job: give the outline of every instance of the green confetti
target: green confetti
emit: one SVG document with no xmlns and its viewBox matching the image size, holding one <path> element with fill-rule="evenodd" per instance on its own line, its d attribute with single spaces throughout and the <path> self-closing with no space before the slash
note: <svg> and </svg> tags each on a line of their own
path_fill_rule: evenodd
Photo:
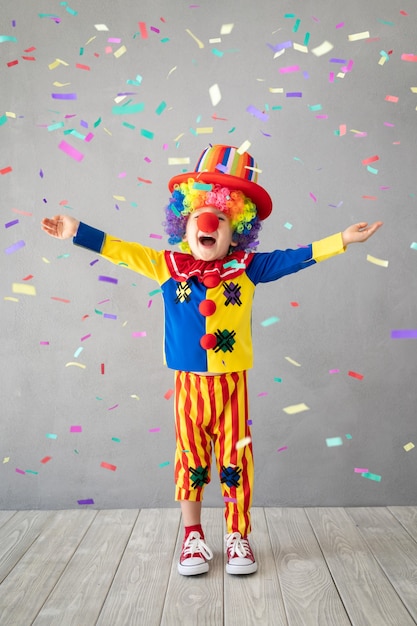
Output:
<svg viewBox="0 0 417 626">
<path fill-rule="evenodd" d="M 382 478 L 380 475 L 378 475 L 368 472 L 364 473 L 362 473 L 361 476 L 370 480 L 372 480 L 376 482 L 380 482 Z"/>
<path fill-rule="evenodd" d="M 339 437 L 335 437 L 333 438 L 326 438 L 326 443 L 327 447 L 332 447 L 339 446 L 343 445 L 343 440 Z"/>
<path fill-rule="evenodd" d="M 262 327 L 266 327 L 278 322 L 280 318 L 276 317 L 270 317 L 261 322 Z"/>
</svg>

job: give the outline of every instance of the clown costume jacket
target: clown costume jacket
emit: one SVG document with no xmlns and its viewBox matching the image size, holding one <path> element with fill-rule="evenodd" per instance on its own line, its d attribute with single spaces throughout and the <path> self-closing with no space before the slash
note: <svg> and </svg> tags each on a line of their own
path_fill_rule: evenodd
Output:
<svg viewBox="0 0 417 626">
<path fill-rule="evenodd" d="M 126 266 L 130 269 L 156 281 L 161 287 L 165 310 L 164 348 L 166 365 L 171 369 L 201 373 L 213 373 L 217 374 L 247 370 L 253 366 L 251 322 L 252 305 L 256 284 L 274 281 L 345 251 L 340 233 L 334 235 L 297 249 L 278 250 L 266 253 L 238 251 L 220 260 L 209 262 L 197 260 L 189 254 L 171 251 L 157 251 L 141 244 L 123 241 L 81 222 L 72 243 L 98 253 L 115 264 Z"/>
</svg>

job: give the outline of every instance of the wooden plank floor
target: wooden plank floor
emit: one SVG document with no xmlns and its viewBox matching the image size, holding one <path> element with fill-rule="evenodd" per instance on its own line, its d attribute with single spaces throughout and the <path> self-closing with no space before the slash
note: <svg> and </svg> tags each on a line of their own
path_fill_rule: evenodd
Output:
<svg viewBox="0 0 417 626">
<path fill-rule="evenodd" d="M 178 575 L 176 566 L 183 534 L 179 509 L 33 511 L 0 511 L 0 626 L 136 626 L 182 625 L 270 626 L 408 626 L 417 623 L 417 506 L 405 507 L 351 508 L 256 508 L 252 510 L 253 526 L 251 541 L 259 566 L 257 574 L 239 577 L 225 574 L 223 548 L 223 514 L 221 509 L 203 509 L 203 521 L 207 541 L 215 555 L 207 575 L 186 578 Z"/>
</svg>

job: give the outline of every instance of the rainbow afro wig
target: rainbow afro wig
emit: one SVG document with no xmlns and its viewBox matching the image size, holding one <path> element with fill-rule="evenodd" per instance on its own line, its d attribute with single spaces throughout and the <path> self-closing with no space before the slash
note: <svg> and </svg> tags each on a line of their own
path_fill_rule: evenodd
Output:
<svg viewBox="0 0 417 626">
<path fill-rule="evenodd" d="M 199 183 L 192 177 L 182 182 L 174 185 L 169 203 L 165 209 L 166 220 L 163 225 L 168 236 L 168 242 L 173 245 L 178 244 L 181 250 L 186 253 L 190 252 L 188 243 L 183 240 L 186 230 L 186 226 L 189 215 L 195 210 L 208 206 L 214 207 L 226 214 L 230 220 L 233 233 L 234 250 L 253 251 L 258 244 L 257 237 L 262 225 L 258 215 L 256 205 L 240 190 L 230 190 L 227 186 L 204 184 Z"/>
</svg>

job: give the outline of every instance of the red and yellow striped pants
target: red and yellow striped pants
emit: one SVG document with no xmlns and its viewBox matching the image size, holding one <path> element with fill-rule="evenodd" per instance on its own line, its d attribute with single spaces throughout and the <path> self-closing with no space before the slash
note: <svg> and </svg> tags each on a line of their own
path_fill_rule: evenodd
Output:
<svg viewBox="0 0 417 626">
<path fill-rule="evenodd" d="M 175 408 L 176 442 L 175 468 L 176 500 L 202 501 L 204 486 L 210 482 L 212 449 L 213 449 L 220 478 L 222 493 L 225 504 L 225 516 L 227 533 L 240 532 L 243 537 L 247 536 L 251 530 L 250 517 L 254 471 L 252 445 L 250 441 L 243 445 L 243 439 L 250 438 L 249 414 L 246 371 L 210 376 L 200 375 L 188 372 L 175 371 Z"/>
</svg>

